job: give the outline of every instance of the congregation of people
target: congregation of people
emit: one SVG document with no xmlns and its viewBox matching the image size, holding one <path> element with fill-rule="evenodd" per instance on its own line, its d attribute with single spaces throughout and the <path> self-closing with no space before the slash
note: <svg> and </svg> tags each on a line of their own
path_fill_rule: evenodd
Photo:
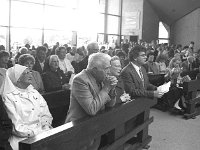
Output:
<svg viewBox="0 0 200 150">
<path fill-rule="evenodd" d="M 2 99 L 0 102 L 0 149 L 11 150 L 18 150 L 20 141 L 27 138 L 33 137 L 41 133 L 52 129 L 52 122 L 53 118 L 46 102 L 42 95 L 48 92 L 52 92 L 60 90 L 70 91 L 70 104 L 66 118 L 65 123 L 82 119 L 89 116 L 93 116 L 104 110 L 107 107 L 113 107 L 118 104 L 126 102 L 142 97 L 146 97 L 150 100 L 156 98 L 158 102 L 155 107 L 164 111 L 169 111 L 174 114 L 183 115 L 187 107 L 185 103 L 184 92 L 182 86 L 184 82 L 188 82 L 197 78 L 200 71 L 200 50 L 194 49 L 194 42 L 192 41 L 185 46 L 180 45 L 156 44 L 153 40 L 151 43 L 143 42 L 130 42 L 126 39 L 122 46 L 108 49 L 104 46 L 100 46 L 95 42 L 91 42 L 85 47 L 68 46 L 67 44 L 61 45 L 57 42 L 51 50 L 47 43 L 35 48 L 27 44 L 23 47 L 19 48 L 18 53 L 14 56 L 5 50 L 4 46 L 0 46 L 0 94 Z M 97 150 L 101 141 L 101 137 L 97 137 L 80 146 L 79 150 Z M 157 87 L 170 81 L 170 87 L 168 92 L 164 93 L 158 90 Z M 151 76 L 161 75 L 161 80 L 150 80 Z M 129 126 L 129 121 L 126 125 Z"/>
</svg>

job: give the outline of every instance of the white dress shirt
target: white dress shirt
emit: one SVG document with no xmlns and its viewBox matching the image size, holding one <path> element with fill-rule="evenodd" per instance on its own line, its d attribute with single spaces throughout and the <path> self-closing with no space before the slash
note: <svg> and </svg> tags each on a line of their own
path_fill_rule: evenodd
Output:
<svg viewBox="0 0 200 150">
<path fill-rule="evenodd" d="M 72 66 L 70 61 L 65 57 L 65 59 L 64 60 L 60 60 L 59 58 L 59 66 L 62 71 L 63 69 L 64 74 L 65 73 L 68 71 L 72 71 L 74 74 L 74 70 L 73 66 Z"/>
<path fill-rule="evenodd" d="M 141 79 L 142 81 L 143 79 L 143 78 L 140 73 L 140 71 L 141 67 L 138 66 L 131 62 L 136 71 Z"/>
</svg>

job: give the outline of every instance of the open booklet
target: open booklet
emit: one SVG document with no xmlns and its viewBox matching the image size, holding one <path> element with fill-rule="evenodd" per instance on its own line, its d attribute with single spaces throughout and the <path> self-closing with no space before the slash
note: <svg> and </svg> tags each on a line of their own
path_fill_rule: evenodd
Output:
<svg viewBox="0 0 200 150">
<path fill-rule="evenodd" d="M 169 90 L 171 83 L 171 81 L 170 81 L 166 83 L 165 83 L 162 85 L 158 87 L 157 86 L 157 91 L 161 92 L 162 93 L 167 93 Z"/>
</svg>

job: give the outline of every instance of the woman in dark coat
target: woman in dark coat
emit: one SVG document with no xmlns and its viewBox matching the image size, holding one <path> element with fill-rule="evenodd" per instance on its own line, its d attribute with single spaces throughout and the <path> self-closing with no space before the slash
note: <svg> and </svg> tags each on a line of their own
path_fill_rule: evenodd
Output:
<svg viewBox="0 0 200 150">
<path fill-rule="evenodd" d="M 60 90 L 68 90 L 70 87 L 69 80 L 71 76 L 69 74 L 68 76 L 59 68 L 59 64 L 58 57 L 57 55 L 51 55 L 49 58 L 49 65 L 48 69 L 44 72 L 42 76 L 43 80 L 44 87 L 46 92 L 48 92 Z"/>
</svg>

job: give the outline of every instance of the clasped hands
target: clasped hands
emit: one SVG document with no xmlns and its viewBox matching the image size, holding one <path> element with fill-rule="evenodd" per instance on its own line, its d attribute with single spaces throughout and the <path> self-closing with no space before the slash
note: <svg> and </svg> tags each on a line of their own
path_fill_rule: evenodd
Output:
<svg viewBox="0 0 200 150">
<path fill-rule="evenodd" d="M 110 92 L 111 89 L 114 89 L 118 82 L 117 78 L 114 76 L 107 76 L 105 80 L 103 81 L 104 85 L 103 89 L 104 88 L 107 92 Z"/>
</svg>

